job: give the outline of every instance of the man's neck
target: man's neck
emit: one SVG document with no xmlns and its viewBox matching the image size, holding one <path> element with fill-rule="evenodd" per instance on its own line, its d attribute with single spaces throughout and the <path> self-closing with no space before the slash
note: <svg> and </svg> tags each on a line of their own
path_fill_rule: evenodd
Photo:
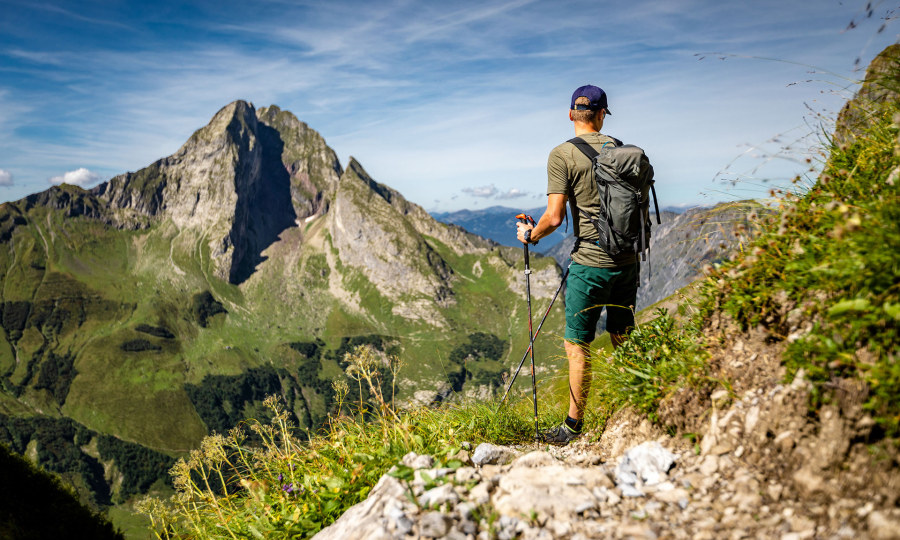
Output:
<svg viewBox="0 0 900 540">
<path fill-rule="evenodd" d="M 598 126 L 592 123 L 575 122 L 574 127 L 576 136 L 599 132 L 602 126 Z"/>
</svg>

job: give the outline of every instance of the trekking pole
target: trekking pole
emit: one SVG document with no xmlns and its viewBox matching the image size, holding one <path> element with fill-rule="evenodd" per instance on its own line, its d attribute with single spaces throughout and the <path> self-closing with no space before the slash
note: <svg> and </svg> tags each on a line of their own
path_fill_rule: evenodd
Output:
<svg viewBox="0 0 900 540">
<path fill-rule="evenodd" d="M 532 349 L 534 339 L 536 339 L 539 334 L 546 319 L 566 280 L 570 268 L 567 266 L 559 286 L 557 289 L 538 326 L 531 344 L 526 350 L 511 380 L 508 385 L 500 404 L 502 404 L 506 399 L 514 382 L 518 375 L 525 361 Z"/>
<path fill-rule="evenodd" d="M 528 312 L 528 317 L 531 358 L 531 373 L 533 397 L 534 408 L 535 440 L 539 440 L 538 423 L 538 412 L 536 388 L 535 362 L 533 344 L 534 346 L 534 339 L 530 287 L 530 278 L 531 272 L 529 258 L 529 244 L 524 242 L 524 259 L 526 287 L 526 292 Z M 530 224 L 534 227 L 535 223 L 532 217 L 523 213 L 516 216 L 519 221 L 526 224 Z"/>
</svg>

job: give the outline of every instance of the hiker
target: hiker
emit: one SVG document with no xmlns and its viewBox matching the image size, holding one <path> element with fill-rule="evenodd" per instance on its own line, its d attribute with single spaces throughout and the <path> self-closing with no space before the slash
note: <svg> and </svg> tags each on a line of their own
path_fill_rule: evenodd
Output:
<svg viewBox="0 0 900 540">
<path fill-rule="evenodd" d="M 639 275 L 637 252 L 645 247 L 624 251 L 604 249 L 599 227 L 589 217 L 601 215 L 601 199 L 591 159 L 570 140 L 551 150 L 548 160 L 548 206 L 537 224 L 517 223 L 517 239 L 524 243 L 534 243 L 552 233 L 566 218 L 566 202 L 571 205 L 576 242 L 566 284 L 565 302 L 566 306 L 565 350 L 568 358 L 570 399 L 567 417 L 561 425 L 543 433 L 544 442 L 566 444 L 581 434 L 586 400 L 590 384 L 590 345 L 595 337 L 595 330 L 604 305 L 607 311 L 607 327 L 614 347 L 621 346 L 634 324 L 633 308 L 635 304 Z M 576 135 L 598 152 L 607 144 L 610 148 L 623 147 L 621 142 L 600 132 L 609 113 L 606 93 L 599 87 L 587 85 L 579 88 L 572 95 L 569 113 Z M 641 150 L 637 168 L 652 185 L 652 168 Z"/>
</svg>

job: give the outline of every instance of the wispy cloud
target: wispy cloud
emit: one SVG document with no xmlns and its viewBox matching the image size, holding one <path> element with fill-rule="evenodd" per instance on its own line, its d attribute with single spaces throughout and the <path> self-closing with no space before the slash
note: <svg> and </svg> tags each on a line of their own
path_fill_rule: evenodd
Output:
<svg viewBox="0 0 900 540">
<path fill-rule="evenodd" d="M 0 169 L 0 186 L 9 186 L 13 185 L 13 174 L 8 171 Z"/>
<path fill-rule="evenodd" d="M 498 193 L 495 198 L 499 200 L 518 199 L 516 198 L 528 197 L 532 196 L 531 193 L 523 191 L 517 188 L 512 188 L 507 191 L 502 193 Z"/>
<path fill-rule="evenodd" d="M 485 198 L 490 198 L 495 196 L 498 192 L 496 186 L 492 185 L 486 185 L 488 186 L 471 187 L 467 188 L 463 188 L 461 191 L 466 194 L 474 197 Z"/>
<path fill-rule="evenodd" d="M 85 187 L 100 181 L 101 176 L 83 167 L 75 170 L 64 173 L 63 175 L 52 177 L 48 180 L 49 183 L 56 185 L 64 183 Z"/>
</svg>

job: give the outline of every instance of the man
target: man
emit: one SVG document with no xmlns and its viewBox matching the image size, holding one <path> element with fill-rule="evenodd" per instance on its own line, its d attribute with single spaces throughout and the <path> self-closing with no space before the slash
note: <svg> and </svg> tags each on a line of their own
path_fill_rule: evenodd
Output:
<svg viewBox="0 0 900 540">
<path fill-rule="evenodd" d="M 524 243 L 534 243 L 552 233 L 562 222 L 566 215 L 566 202 L 572 206 L 573 232 L 577 239 L 567 280 L 565 346 L 568 361 L 570 398 L 567 418 L 561 425 L 544 433 L 544 441 L 556 444 L 566 444 L 581 434 L 586 400 L 591 380 L 589 347 L 595 336 L 595 330 L 604 305 L 607 310 L 607 327 L 614 347 L 619 347 L 634 324 L 633 307 L 635 303 L 639 268 L 635 252 L 627 252 L 611 257 L 598 243 L 600 235 L 590 221 L 579 209 L 597 217 L 600 211 L 600 198 L 596 184 L 591 160 L 571 142 L 565 142 L 552 150 L 548 159 L 548 207 L 535 226 L 518 222 L 517 238 Z M 587 85 L 577 89 L 572 96 L 569 114 L 576 135 L 598 151 L 606 144 L 617 146 L 615 139 L 599 133 L 609 112 L 606 93 L 597 86 Z M 652 175 L 652 169 L 646 161 L 647 173 Z"/>
</svg>

